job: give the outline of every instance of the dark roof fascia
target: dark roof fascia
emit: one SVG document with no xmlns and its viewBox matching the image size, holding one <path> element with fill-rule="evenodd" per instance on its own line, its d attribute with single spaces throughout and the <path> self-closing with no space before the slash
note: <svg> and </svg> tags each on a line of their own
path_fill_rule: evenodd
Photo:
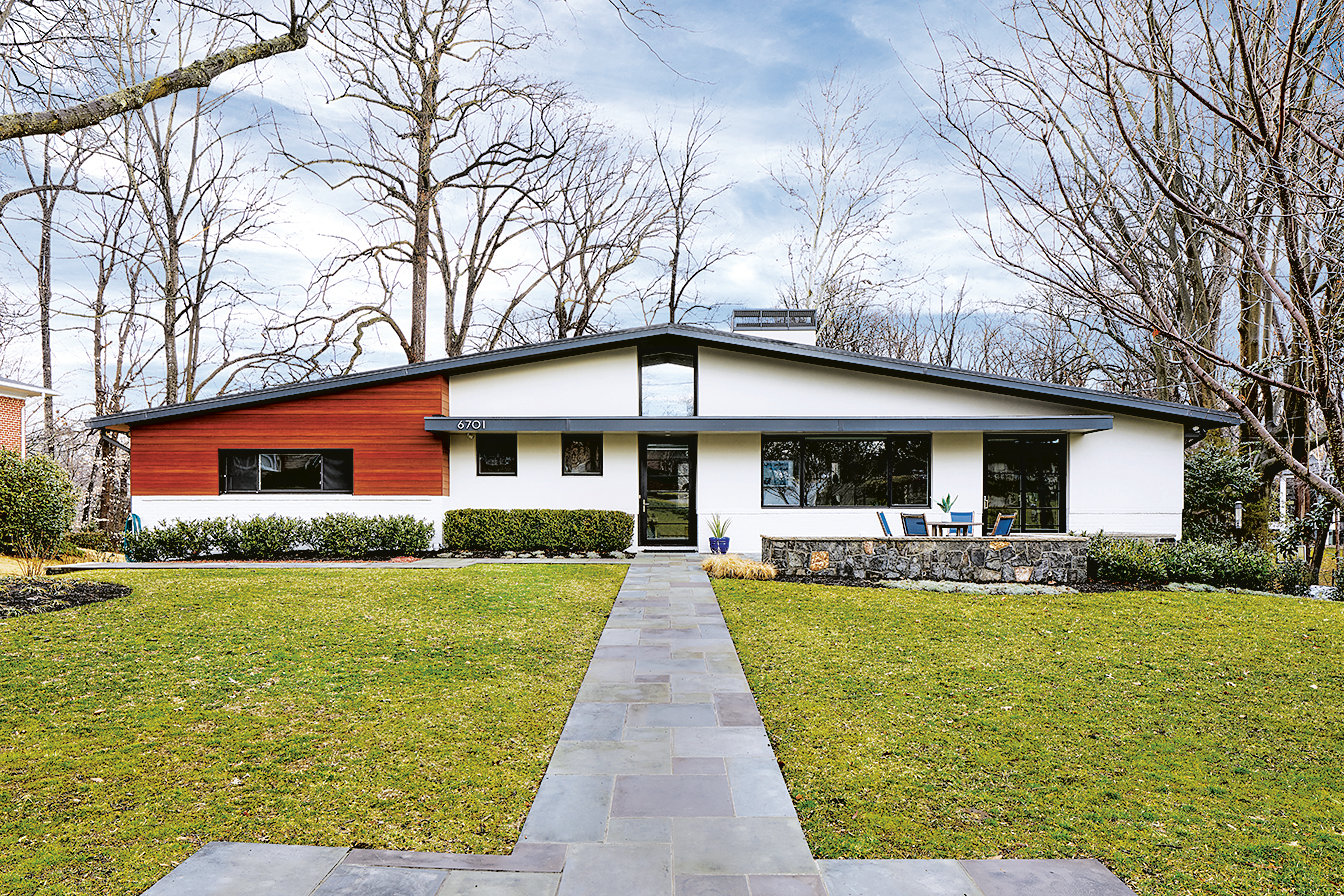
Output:
<svg viewBox="0 0 1344 896">
<path fill-rule="evenodd" d="M 1113 417 L 1101 415 L 1078 416 L 988 417 L 874 417 L 852 418 L 716 417 L 538 417 L 516 418 L 431 416 L 424 417 L 426 431 L 441 434 L 556 432 L 583 433 L 621 432 L 650 433 L 746 432 L 750 433 L 845 434 L 956 432 L 1071 432 L 1082 433 L 1111 430 Z"/>
<path fill-rule="evenodd" d="M 91 419 L 86 426 L 97 428 L 157 421 L 433 375 L 450 375 L 516 365 L 561 356 L 576 355 L 635 345 L 643 341 L 670 338 L 761 355 L 790 358 L 854 370 L 871 371 L 963 387 L 968 387 L 1196 425 L 1217 427 L 1235 424 L 1241 419 L 1229 412 L 1134 397 L 897 360 L 682 325 L 665 325 L 630 329 L 381 369 L 311 382 L 282 386 L 157 408 L 125 412 Z"/>
</svg>

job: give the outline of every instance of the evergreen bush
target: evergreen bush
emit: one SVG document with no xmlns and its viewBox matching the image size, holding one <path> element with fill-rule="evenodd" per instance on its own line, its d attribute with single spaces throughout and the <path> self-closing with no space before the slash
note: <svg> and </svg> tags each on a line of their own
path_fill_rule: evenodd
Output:
<svg viewBox="0 0 1344 896">
<path fill-rule="evenodd" d="M 444 548 L 448 550 L 477 551 L 496 553 L 507 551 L 608 552 L 625 550 L 632 542 L 634 521 L 630 514 L 618 511 L 585 509 L 578 510 L 538 509 L 505 510 L 484 508 L 447 511 L 443 525 Z"/>
<path fill-rule="evenodd" d="M 23 550 L 50 557 L 74 522 L 75 494 L 70 478 L 63 468 L 44 455 L 32 455 L 23 460 L 14 452 L 0 448 L 0 546 L 8 550 Z"/>
<path fill-rule="evenodd" d="M 1098 535 L 1089 544 L 1089 566 L 1092 579 L 1118 584 L 1165 583 L 1174 582 L 1207 584 L 1217 587 L 1234 587 L 1262 590 L 1272 588 L 1279 578 L 1279 569 L 1270 555 L 1255 547 L 1238 546 L 1230 543 L 1211 543 L 1188 541 L 1159 545 L 1142 540 Z"/>
<path fill-rule="evenodd" d="M 243 518 L 227 517 L 188 521 L 177 520 L 125 536 L 128 559 L 141 562 L 197 558 L 209 555 L 223 559 L 260 560 L 278 559 L 310 549 L 321 557 L 337 559 L 358 559 L 373 555 L 422 553 L 429 550 L 433 535 L 433 525 L 409 515 L 365 517 L 347 513 L 327 515 L 311 521 L 277 515 Z"/>
</svg>

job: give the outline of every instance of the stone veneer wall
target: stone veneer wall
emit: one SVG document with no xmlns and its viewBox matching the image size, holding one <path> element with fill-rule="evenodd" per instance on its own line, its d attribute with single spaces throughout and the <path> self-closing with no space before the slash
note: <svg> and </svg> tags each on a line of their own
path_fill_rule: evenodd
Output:
<svg viewBox="0 0 1344 896">
<path fill-rule="evenodd" d="M 1074 585 L 1087 581 L 1087 537 L 1060 536 L 852 538 L 787 538 L 762 536 L 762 559 L 775 565 L 781 574 L 819 578 L 902 579 L 942 580 L 989 583 L 994 582 L 1043 583 Z"/>
</svg>

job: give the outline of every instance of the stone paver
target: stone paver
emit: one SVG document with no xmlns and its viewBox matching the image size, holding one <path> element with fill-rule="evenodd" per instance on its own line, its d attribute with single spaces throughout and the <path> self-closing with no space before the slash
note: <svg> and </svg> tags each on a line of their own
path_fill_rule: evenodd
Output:
<svg viewBox="0 0 1344 896">
<path fill-rule="evenodd" d="M 474 856 L 439 853 L 244 844 L 208 844 L 149 890 L 146 896 L 611 896 L 1102 896 L 1133 896 L 1132 891 L 1095 861 L 813 860 L 712 589 L 695 556 L 643 554 L 632 562 L 522 830 L 521 839 L 510 856 Z"/>
</svg>

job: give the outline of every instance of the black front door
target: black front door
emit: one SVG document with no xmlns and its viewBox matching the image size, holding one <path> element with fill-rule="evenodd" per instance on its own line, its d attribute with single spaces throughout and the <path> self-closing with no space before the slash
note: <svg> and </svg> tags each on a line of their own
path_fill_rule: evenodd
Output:
<svg viewBox="0 0 1344 896">
<path fill-rule="evenodd" d="M 693 439 L 666 437 L 643 436 L 640 440 L 640 511 L 638 525 L 641 545 L 695 546 L 696 540 L 694 495 L 695 483 L 695 445 Z"/>
<path fill-rule="evenodd" d="M 991 530 L 1000 513 L 1017 513 L 1012 532 L 1063 532 L 1065 523 L 1065 502 L 1067 435 L 1049 436 L 986 437 L 984 443 L 984 524 L 986 533 Z"/>
</svg>

